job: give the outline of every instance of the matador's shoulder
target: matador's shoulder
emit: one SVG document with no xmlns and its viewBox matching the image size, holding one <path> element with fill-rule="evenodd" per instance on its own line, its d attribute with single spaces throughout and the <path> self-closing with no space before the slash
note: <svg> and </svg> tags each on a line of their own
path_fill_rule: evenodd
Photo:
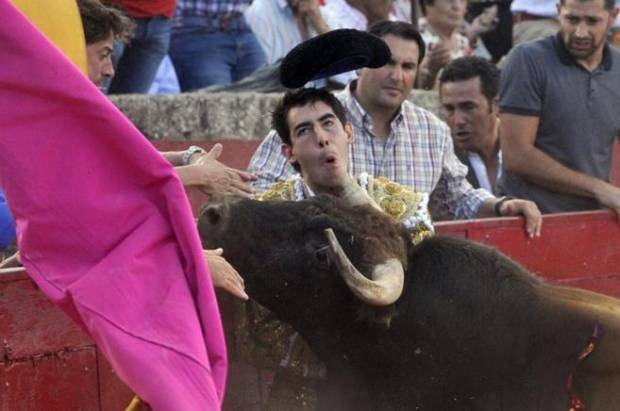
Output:
<svg viewBox="0 0 620 411">
<path fill-rule="evenodd" d="M 288 179 L 290 180 L 280 181 L 276 182 L 270 186 L 268 190 L 261 194 L 257 195 L 257 200 L 262 201 L 292 201 L 296 199 L 295 186 L 295 179 Z"/>
<path fill-rule="evenodd" d="M 428 193 L 415 192 L 408 187 L 390 180 L 384 177 L 377 177 L 368 179 L 368 193 L 383 210 L 387 214 L 404 224 L 407 228 L 411 230 L 411 236 L 414 243 L 418 243 L 434 232 L 428 208 L 428 203 L 429 197 Z"/>
</svg>

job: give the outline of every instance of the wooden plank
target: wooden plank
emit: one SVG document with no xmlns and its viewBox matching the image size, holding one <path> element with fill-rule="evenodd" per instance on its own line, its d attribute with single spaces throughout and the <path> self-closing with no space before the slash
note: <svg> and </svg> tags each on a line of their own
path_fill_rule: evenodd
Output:
<svg viewBox="0 0 620 411">
<path fill-rule="evenodd" d="M 544 216 L 542 234 L 540 238 L 530 239 L 525 236 L 522 218 L 479 220 L 441 223 L 437 224 L 437 232 L 449 234 L 465 230 L 467 238 L 485 243 L 495 247 L 522 264 L 531 271 L 548 280 L 559 282 L 569 280 L 581 285 L 589 284 L 586 288 L 593 289 L 598 287 L 592 281 L 603 279 L 612 284 L 614 276 L 620 278 L 620 226 L 614 214 L 608 211 L 555 214 Z M 600 287 L 600 291 L 620 298 L 620 292 L 615 288 Z"/>
<path fill-rule="evenodd" d="M 3 345 L 0 358 L 4 358 L 13 361 L 36 355 L 60 351 L 66 348 L 70 349 L 94 345 L 91 341 L 73 321 L 47 299 L 33 281 L 22 274 L 18 276 L 13 275 L 13 281 L 0 282 L 0 334 Z"/>
<path fill-rule="evenodd" d="M 75 351 L 61 351 L 50 355 L 34 356 L 27 360 L 13 363 L 8 365 L 0 363 L 0 411 L 53 411 L 82 410 L 86 411 L 99 410 L 99 398 L 97 384 L 97 355 L 95 347 L 89 347 Z"/>
<path fill-rule="evenodd" d="M 101 411 L 116 411 L 125 409 L 135 395 L 133 391 L 120 379 L 104 356 L 99 353 L 98 360 L 99 390 L 101 398 Z M 162 382 L 162 388 L 166 384 Z"/>
</svg>

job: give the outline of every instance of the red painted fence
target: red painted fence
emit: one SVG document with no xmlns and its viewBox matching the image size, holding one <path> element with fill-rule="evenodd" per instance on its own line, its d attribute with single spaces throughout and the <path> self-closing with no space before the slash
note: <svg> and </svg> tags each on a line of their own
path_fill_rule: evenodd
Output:
<svg viewBox="0 0 620 411">
<path fill-rule="evenodd" d="M 117 377 L 88 337 L 59 310 L 48 301 L 27 276 L 19 274 L 0 275 L 0 411 L 57 410 L 120 410 L 128 404 L 132 393 Z M 490 244 L 512 257 L 537 274 L 551 281 L 590 289 L 620 298 L 620 225 L 610 212 L 599 212 L 545 215 L 542 238 L 526 239 L 522 221 L 518 218 L 476 220 L 465 222 L 438 223 L 437 231 Z M 271 377 L 269 373 L 236 361 L 235 353 L 231 352 L 231 363 L 227 396 L 224 408 L 228 410 L 259 410 Z M 258 142 L 226 141 L 222 160 L 233 167 L 244 168 Z M 235 301 L 228 295 L 218 294 L 225 324 L 230 324 Z M 183 149 L 189 144 L 165 141 L 155 143 L 162 150 Z M 194 204 L 200 202 L 203 197 L 190 192 Z M 620 170 L 615 169 L 614 180 L 620 183 Z"/>
</svg>

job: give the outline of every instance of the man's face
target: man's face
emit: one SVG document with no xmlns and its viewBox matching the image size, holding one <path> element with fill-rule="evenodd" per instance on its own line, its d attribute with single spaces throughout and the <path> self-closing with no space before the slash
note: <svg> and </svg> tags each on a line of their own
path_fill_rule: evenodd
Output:
<svg viewBox="0 0 620 411">
<path fill-rule="evenodd" d="M 89 79 L 98 87 L 102 87 L 105 80 L 112 77 L 114 74 L 114 70 L 111 57 L 114 43 L 114 37 L 112 32 L 110 32 L 109 36 L 105 39 L 86 45 L 86 49 L 88 72 Z"/>
<path fill-rule="evenodd" d="M 392 55 L 391 60 L 387 65 L 377 69 L 370 69 L 366 68 L 360 69 L 356 92 L 362 100 L 372 107 L 364 107 L 368 110 L 379 109 L 397 110 L 410 93 L 414 84 L 417 72 L 419 51 L 417 43 L 413 40 L 407 40 L 392 35 L 388 35 L 382 38 L 389 47 Z"/>
<path fill-rule="evenodd" d="M 433 25 L 445 30 L 454 30 L 459 28 L 463 25 L 467 4 L 467 0 L 434 0 L 433 5 L 426 5 L 426 19 Z"/>
<path fill-rule="evenodd" d="M 481 152 L 495 144 L 497 140 L 496 128 L 498 111 L 496 100 L 490 105 L 487 99 L 481 92 L 479 76 L 465 81 L 449 82 L 440 84 L 440 99 L 446 114 L 446 119 L 451 131 L 455 146 L 463 150 L 477 152 Z"/>
<path fill-rule="evenodd" d="M 347 176 L 348 154 L 348 146 L 354 139 L 351 125 L 348 123 L 344 126 L 336 116 L 332 108 L 324 102 L 319 101 L 302 106 L 292 108 L 289 112 L 287 118 L 292 146 L 283 145 L 283 152 L 290 162 L 298 162 L 305 181 L 314 191 L 321 192 L 341 188 Z"/>
<path fill-rule="evenodd" d="M 561 36 L 569 52 L 575 59 L 580 60 L 587 59 L 598 51 L 604 46 L 607 34 L 618 13 L 618 8 L 611 12 L 604 9 L 604 0 L 591 0 L 587 1 L 571 0 L 566 0 L 564 5 L 558 5 L 558 10 Z"/>
</svg>

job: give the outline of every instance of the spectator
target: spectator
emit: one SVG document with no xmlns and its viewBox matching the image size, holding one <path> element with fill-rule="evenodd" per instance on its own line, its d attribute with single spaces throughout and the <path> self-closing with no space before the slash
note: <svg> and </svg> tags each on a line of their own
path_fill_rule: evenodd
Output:
<svg viewBox="0 0 620 411">
<path fill-rule="evenodd" d="M 511 9 L 513 16 L 513 42 L 514 46 L 527 42 L 535 40 L 555 34 L 559 29 L 557 9 L 558 0 L 514 0 L 511 5 Z"/>
<path fill-rule="evenodd" d="M 103 88 L 105 82 L 114 76 L 114 70 L 112 62 L 112 54 L 115 41 L 128 41 L 130 37 L 133 27 L 131 21 L 121 12 L 113 8 L 101 5 L 97 0 L 78 0 L 78 6 L 83 25 L 86 44 L 87 66 L 89 79 L 98 87 Z"/>
<path fill-rule="evenodd" d="M 476 188 L 483 188 L 495 194 L 497 193 L 496 184 L 501 168 L 501 159 L 498 130 L 499 124 L 499 102 L 498 93 L 500 72 L 492 63 L 485 59 L 474 56 L 455 59 L 447 65 L 440 76 L 439 90 L 441 103 L 446 113 L 447 121 L 450 128 L 456 155 L 468 168 L 467 180 Z"/>
<path fill-rule="evenodd" d="M 117 43 L 115 53 L 118 57 L 116 68 L 116 73 L 107 91 L 111 94 L 140 93 L 147 93 L 151 87 L 159 66 L 168 51 L 172 24 L 171 18 L 175 10 L 176 0 L 158 0 L 154 1 L 136 0 L 106 0 L 109 4 L 119 7 L 134 20 L 136 27 L 134 35 L 129 44 Z"/>
<path fill-rule="evenodd" d="M 384 176 L 419 193 L 430 193 L 431 199 L 430 208 L 433 219 L 457 219 L 492 216 L 497 214 L 506 215 L 525 214 L 528 221 L 527 228 L 530 235 L 537 235 L 540 231 L 538 210 L 534 204 L 518 200 L 498 199 L 485 190 L 472 188 L 466 179 L 466 167 L 455 157 L 449 128 L 431 113 L 416 106 L 406 100 L 410 93 L 416 76 L 417 67 L 424 55 L 424 43 L 419 33 L 412 25 L 402 22 L 383 21 L 371 26 L 370 33 L 381 37 L 388 45 L 392 53 L 392 61 L 380 69 L 359 69 L 359 79 L 350 83 L 347 89 L 337 95 L 348 111 L 349 119 L 353 126 L 356 142 L 349 147 L 349 172 L 353 175 L 367 174 L 373 177 Z M 275 181 L 292 176 L 296 172 L 281 152 L 282 141 L 276 132 L 272 131 L 261 144 L 251 160 L 249 169 L 256 172 L 259 179 L 255 185 L 259 192 L 265 190 Z"/>
<path fill-rule="evenodd" d="M 421 6 L 426 20 L 421 25 L 421 33 L 429 52 L 420 67 L 419 87 L 426 89 L 435 88 L 438 75 L 442 68 L 450 61 L 456 58 L 470 55 L 473 51 L 470 40 L 476 40 L 478 35 L 491 29 L 497 12 L 497 7 L 493 6 L 489 12 L 480 15 L 472 22 L 470 38 L 461 33 L 463 27 L 467 4 L 467 0 L 421 0 Z"/>
<path fill-rule="evenodd" d="M 316 35 L 328 32 L 330 28 L 323 18 L 319 0 L 254 0 L 245 13 L 246 21 L 256 36 L 266 54 L 267 63 L 271 65 L 284 57 L 296 45 Z"/>
<path fill-rule="evenodd" d="M 266 63 L 266 57 L 254 34 L 246 23 L 243 14 L 251 0 L 179 0 L 171 39 L 170 54 L 182 91 L 190 91 L 216 84 L 223 85 L 237 81 L 247 76 Z"/>
<path fill-rule="evenodd" d="M 560 34 L 519 46 L 511 54 L 501 77 L 500 100 L 500 136 L 505 170 L 499 184 L 500 192 L 534 200 L 545 213 L 596 209 L 606 205 L 620 215 L 620 189 L 608 183 L 613 143 L 620 134 L 620 118 L 616 109 L 620 106 L 620 53 L 606 44 L 607 34 L 618 13 L 613 0 L 562 0 L 559 6 Z"/>
<path fill-rule="evenodd" d="M 480 38 L 486 49 L 491 55 L 492 61 L 497 62 L 512 49 L 513 31 L 512 14 L 510 8 L 512 0 L 470 0 L 468 4 L 466 19 L 471 23 L 486 10 L 488 11 L 490 6 L 497 6 L 497 23 L 493 29 L 485 33 L 480 33 Z"/>
</svg>

